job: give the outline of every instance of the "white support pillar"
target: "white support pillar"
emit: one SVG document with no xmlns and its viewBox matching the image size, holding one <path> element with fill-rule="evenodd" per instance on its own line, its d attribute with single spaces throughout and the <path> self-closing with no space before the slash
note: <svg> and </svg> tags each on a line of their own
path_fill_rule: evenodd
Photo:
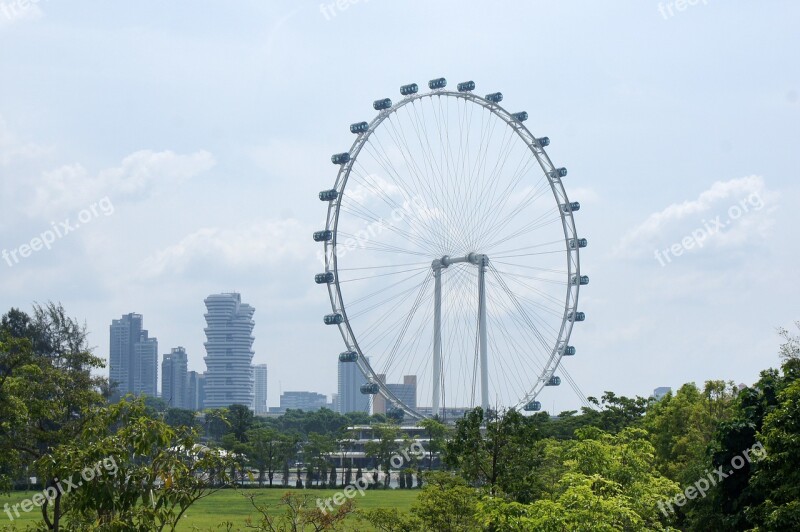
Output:
<svg viewBox="0 0 800 532">
<path fill-rule="evenodd" d="M 479 347 L 481 374 L 481 405 L 485 416 L 489 409 L 488 370 L 488 354 L 487 349 L 488 345 L 486 315 L 486 301 L 485 278 L 486 267 L 488 263 L 488 256 L 479 254 L 478 259 L 479 273 L 478 277 L 479 287 L 479 339 L 480 343 Z"/>
<path fill-rule="evenodd" d="M 441 358 L 441 274 L 443 266 L 438 260 L 433 263 L 434 285 L 434 330 L 433 353 L 433 372 L 432 415 L 439 416 L 440 410 Z"/>
</svg>

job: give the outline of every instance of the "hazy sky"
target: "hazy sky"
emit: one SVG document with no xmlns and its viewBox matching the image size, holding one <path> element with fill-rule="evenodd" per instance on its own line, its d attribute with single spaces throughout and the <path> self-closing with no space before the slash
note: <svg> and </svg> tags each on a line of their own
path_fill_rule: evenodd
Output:
<svg viewBox="0 0 800 532">
<path fill-rule="evenodd" d="M 474 79 L 480 93 L 502 90 L 510 110 L 528 110 L 530 131 L 551 138 L 550 157 L 570 170 L 565 182 L 570 199 L 581 201 L 577 230 L 590 241 L 581 262 L 592 283 L 580 294 L 587 320 L 576 327 L 572 341 L 580 354 L 564 363 L 585 394 L 650 394 L 654 387 L 717 378 L 751 383 L 762 368 L 778 365 L 776 328 L 800 319 L 797 302 L 800 148 L 800 4 L 788 1 L 699 1 L 681 11 L 655 1 L 603 2 L 342 1 L 323 8 L 317 0 L 118 2 L 0 0 L 0 250 L 17 253 L 0 258 L 0 310 L 30 309 L 32 301 L 61 301 L 72 315 L 85 320 L 98 354 L 107 357 L 110 320 L 137 311 L 164 354 L 179 344 L 187 348 L 191 369 L 204 370 L 203 299 L 210 293 L 236 291 L 255 308 L 255 362 L 269 364 L 269 405 L 276 406 L 280 389 L 335 393 L 340 334 L 320 321 L 330 306 L 325 290 L 312 282 L 319 269 L 311 233 L 324 227 L 325 210 L 316 193 L 333 185 L 335 174 L 329 155 L 350 148 L 349 123 L 373 117 L 372 100 L 397 96 L 399 85 L 444 76 L 452 83 Z M 580 404 L 567 386 L 540 396 L 547 409 L 563 410 Z M 48 230 L 62 234 L 40 250 L 19 249 Z M 715 230 L 698 245 L 691 236 Z"/>
</svg>

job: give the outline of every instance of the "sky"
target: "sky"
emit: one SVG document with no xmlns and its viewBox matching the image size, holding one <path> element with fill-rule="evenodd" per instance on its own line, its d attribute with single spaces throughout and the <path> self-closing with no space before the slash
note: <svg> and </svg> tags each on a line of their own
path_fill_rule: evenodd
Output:
<svg viewBox="0 0 800 532">
<path fill-rule="evenodd" d="M 581 201 L 576 227 L 591 243 L 581 254 L 581 271 L 592 279 L 579 298 L 587 321 L 577 324 L 571 339 L 580 354 L 563 362 L 584 395 L 618 394 L 648 396 L 655 387 L 717 379 L 753 383 L 762 369 L 779 365 L 777 327 L 791 328 L 799 318 L 798 252 L 800 149 L 800 4 L 788 1 L 604 2 L 509 2 L 349 0 L 322 3 L 307 0 L 128 2 L 0 0 L 0 252 L 0 312 L 55 300 L 87 326 L 96 354 L 107 357 L 110 321 L 128 312 L 139 312 L 162 353 L 184 345 L 193 370 L 204 371 L 204 298 L 212 293 L 237 291 L 255 310 L 255 362 L 269 364 L 269 406 L 276 406 L 281 390 L 335 391 L 340 334 L 320 320 L 331 309 L 326 291 L 312 281 L 320 269 L 311 232 L 324 228 L 326 212 L 316 193 L 332 186 L 336 172 L 329 155 L 350 148 L 349 123 L 373 118 L 372 100 L 398 96 L 399 85 L 444 77 L 451 82 L 474 80 L 480 92 L 502 91 L 509 108 L 529 112 L 528 129 L 551 139 L 550 158 L 570 171 L 564 182 L 570 199 Z M 567 410 L 581 405 L 573 390 L 563 387 L 540 396 L 546 409 Z M 53 242 L 31 242 L 50 230 Z"/>
</svg>

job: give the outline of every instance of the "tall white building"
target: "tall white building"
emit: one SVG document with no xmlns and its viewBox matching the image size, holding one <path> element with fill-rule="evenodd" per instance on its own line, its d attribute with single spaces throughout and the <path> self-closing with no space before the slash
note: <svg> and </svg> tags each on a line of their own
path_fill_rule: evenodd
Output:
<svg viewBox="0 0 800 532">
<path fill-rule="evenodd" d="M 162 384 L 161 397 L 166 402 L 169 407 L 188 409 L 192 408 L 189 400 L 188 387 L 188 355 L 183 347 L 172 348 L 171 353 L 163 355 L 162 370 Z"/>
<path fill-rule="evenodd" d="M 253 409 L 255 414 L 265 414 L 268 412 L 267 405 L 267 390 L 268 370 L 266 364 L 259 364 L 254 366 L 254 384 L 255 388 L 254 393 L 254 404 Z"/>
<path fill-rule="evenodd" d="M 254 339 L 252 333 L 254 326 L 253 316 L 254 308 L 247 304 L 241 302 L 241 296 L 237 293 L 212 294 L 204 300 L 207 310 L 205 317 L 207 324 L 205 331 L 207 340 L 204 345 L 207 353 L 205 360 L 207 368 L 205 376 L 205 408 L 221 408 L 236 404 L 252 407 L 254 400 L 254 387 L 252 365 L 254 353 L 252 346 Z"/>
</svg>

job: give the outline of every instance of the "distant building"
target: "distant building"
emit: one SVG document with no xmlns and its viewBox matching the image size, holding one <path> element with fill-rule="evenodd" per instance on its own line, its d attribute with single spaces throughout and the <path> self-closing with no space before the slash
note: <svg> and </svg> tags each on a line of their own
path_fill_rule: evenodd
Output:
<svg viewBox="0 0 800 532">
<path fill-rule="evenodd" d="M 386 383 L 386 376 L 383 374 L 379 374 L 378 379 L 385 384 L 387 388 L 397 399 L 410 408 L 416 409 L 417 401 L 417 379 L 416 375 L 406 375 L 403 379 L 403 383 Z M 389 409 L 396 405 L 387 405 L 387 401 L 381 394 L 373 396 L 373 414 L 386 414 Z"/>
<path fill-rule="evenodd" d="M 158 344 L 157 339 L 148 337 L 148 330 L 142 330 L 139 341 L 134 345 L 134 356 L 136 361 L 133 386 L 133 393 L 136 395 L 146 395 L 157 398 L 158 369 Z"/>
<path fill-rule="evenodd" d="M 361 393 L 360 389 L 362 385 L 367 383 L 367 379 L 365 378 L 355 362 L 346 362 L 338 361 L 338 387 L 336 411 L 342 414 L 353 412 L 362 412 L 369 413 L 370 403 L 370 396 Z"/>
<path fill-rule="evenodd" d="M 301 391 L 288 391 L 282 393 L 280 397 L 280 410 L 284 412 L 289 409 L 299 409 L 307 412 L 314 411 L 327 407 L 327 398 L 325 395 L 313 392 Z"/>
<path fill-rule="evenodd" d="M 205 388 L 205 375 L 194 371 L 189 371 L 187 379 L 187 408 L 192 410 L 199 411 L 204 410 Z"/>
<path fill-rule="evenodd" d="M 205 346 L 207 354 L 205 360 L 207 368 L 205 383 L 205 408 L 223 408 L 235 404 L 251 407 L 254 401 L 254 386 L 251 366 L 254 353 L 252 349 L 254 321 L 253 320 L 254 308 L 247 304 L 241 302 L 241 296 L 237 292 L 211 295 L 205 299 L 207 310 L 205 317 L 207 324 L 205 331 L 207 339 Z"/>
<path fill-rule="evenodd" d="M 653 393 L 653 397 L 657 400 L 661 399 L 665 396 L 672 391 L 671 387 L 659 387 L 655 389 Z"/>
<path fill-rule="evenodd" d="M 162 370 L 162 389 L 161 396 L 168 406 L 175 408 L 191 409 L 188 386 L 188 355 L 183 347 L 172 348 L 171 353 L 163 355 Z"/>
<path fill-rule="evenodd" d="M 253 409 L 255 414 L 264 414 L 268 413 L 267 404 L 267 392 L 268 370 L 266 364 L 259 364 L 254 366 L 254 405 Z"/>
<path fill-rule="evenodd" d="M 111 383 L 115 388 L 114 395 L 115 401 L 127 394 L 146 394 L 156 398 L 157 394 L 158 355 L 157 338 L 148 338 L 148 332 L 143 329 L 143 318 L 141 314 L 130 313 L 113 320 L 109 330 L 109 378 Z"/>
</svg>

